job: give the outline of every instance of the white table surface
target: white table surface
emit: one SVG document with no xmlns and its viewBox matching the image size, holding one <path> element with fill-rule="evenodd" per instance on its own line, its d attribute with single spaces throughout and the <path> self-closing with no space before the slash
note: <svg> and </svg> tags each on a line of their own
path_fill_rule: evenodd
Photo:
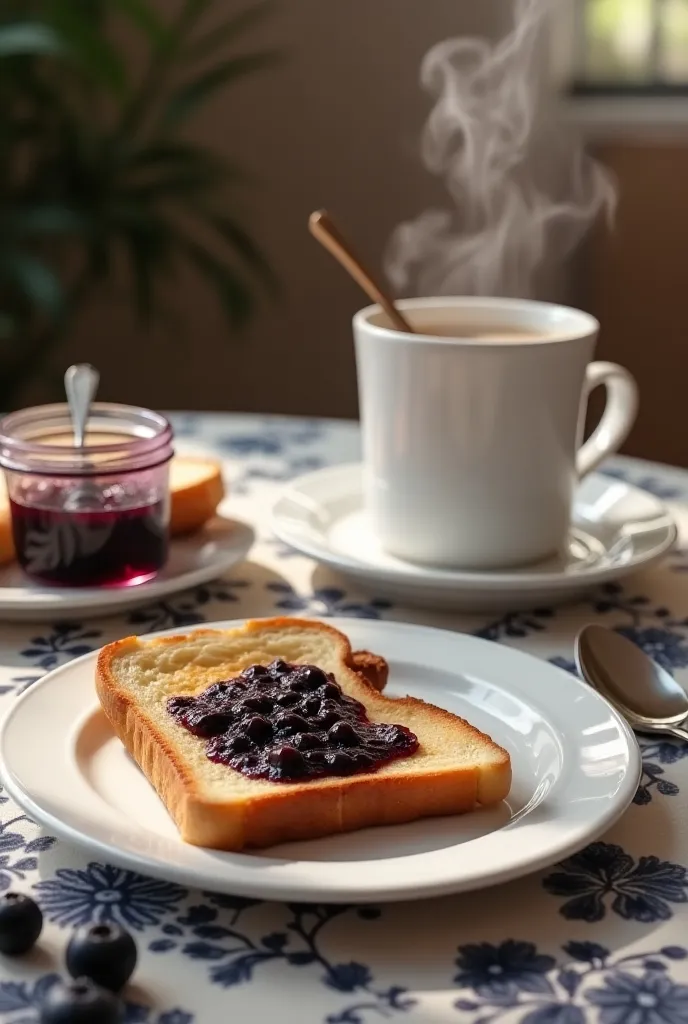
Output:
<svg viewBox="0 0 688 1024">
<path fill-rule="evenodd" d="M 134 932 L 141 962 L 127 996 L 127 1022 L 145 1024 L 366 1024 L 398 1019 L 409 1024 L 593 1024 L 688 1024 L 688 746 L 678 741 L 642 740 L 645 773 L 634 804 L 613 831 L 562 865 L 496 889 L 442 900 L 363 908 L 267 904 L 186 889 L 92 861 L 86 854 L 45 835 L 1 794 L 0 803 L 0 887 L 28 890 L 40 902 L 47 922 L 40 945 L 19 961 L 0 957 L 0 1020 L 20 1024 L 37 1021 L 37 1003 L 62 968 L 65 945 L 74 924 L 117 920 Z M 258 540 L 247 561 L 223 580 L 115 618 L 38 625 L 0 623 L 0 705 L 7 711 L 16 695 L 50 669 L 122 635 L 215 620 L 277 613 L 356 616 L 417 622 L 475 633 L 526 650 L 572 670 L 572 640 L 583 623 L 596 620 L 627 633 L 681 679 L 688 668 L 688 552 L 675 551 L 661 567 L 607 588 L 581 605 L 494 617 L 477 617 L 390 605 L 285 548 L 269 534 L 270 508 L 283 482 L 310 469 L 358 458 L 357 425 L 332 421 L 225 415 L 175 414 L 176 435 L 184 446 L 219 452 L 225 460 L 231 492 L 226 509 L 257 527 Z M 605 468 L 669 501 L 686 536 L 688 514 L 688 472 L 620 457 Z"/>
</svg>

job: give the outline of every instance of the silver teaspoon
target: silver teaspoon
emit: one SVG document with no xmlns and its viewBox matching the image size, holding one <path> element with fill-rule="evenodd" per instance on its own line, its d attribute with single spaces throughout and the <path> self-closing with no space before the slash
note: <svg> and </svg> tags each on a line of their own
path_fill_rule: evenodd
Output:
<svg viewBox="0 0 688 1024">
<path fill-rule="evenodd" d="M 65 373 L 64 384 L 74 432 L 74 445 L 78 448 L 84 448 L 85 434 L 90 412 L 90 408 L 96 394 L 99 382 L 99 373 L 91 364 L 83 363 L 70 366 Z"/>
<path fill-rule="evenodd" d="M 582 629 L 577 638 L 575 649 L 576 664 L 582 677 L 607 699 L 626 719 L 634 730 L 643 733 L 664 733 L 688 740 L 686 721 L 688 717 L 688 695 L 668 672 L 649 657 L 636 645 L 619 633 L 598 625 L 588 625 Z"/>
<path fill-rule="evenodd" d="M 79 450 L 83 471 L 87 472 L 91 468 L 86 457 L 85 437 L 91 406 L 99 384 L 99 375 L 97 370 L 88 363 L 71 365 L 64 375 L 64 384 L 72 422 L 75 449 Z M 86 478 L 75 488 L 69 490 L 64 505 L 65 511 L 77 511 L 88 510 L 99 504 L 101 497 L 101 490 L 90 480 Z"/>
</svg>

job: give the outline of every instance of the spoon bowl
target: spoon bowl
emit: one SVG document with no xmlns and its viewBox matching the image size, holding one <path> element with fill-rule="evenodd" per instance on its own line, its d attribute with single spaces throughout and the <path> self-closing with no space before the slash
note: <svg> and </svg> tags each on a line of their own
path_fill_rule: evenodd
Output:
<svg viewBox="0 0 688 1024">
<path fill-rule="evenodd" d="M 648 656 L 636 645 L 619 633 L 598 625 L 587 625 L 578 635 L 575 648 L 576 663 L 581 676 L 621 712 L 634 729 L 643 732 L 662 732 L 688 739 L 688 731 L 684 727 L 688 714 L 688 695 L 670 674 Z"/>
</svg>

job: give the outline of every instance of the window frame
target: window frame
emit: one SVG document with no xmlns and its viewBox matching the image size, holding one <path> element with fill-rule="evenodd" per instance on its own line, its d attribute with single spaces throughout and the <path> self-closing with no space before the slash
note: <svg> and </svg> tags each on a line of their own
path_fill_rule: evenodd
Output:
<svg viewBox="0 0 688 1024">
<path fill-rule="evenodd" d="M 661 17 L 664 0 L 651 0 L 653 12 L 653 29 L 650 53 L 651 75 L 646 82 L 626 82 L 621 80 L 588 78 L 581 72 L 586 45 L 585 18 L 585 7 L 592 0 L 569 0 L 555 20 L 555 67 L 565 67 L 565 77 L 558 75 L 563 91 L 572 98 L 591 98 L 668 99 L 688 96 L 688 73 L 685 80 L 672 81 L 663 78 L 660 72 L 661 52 Z"/>
</svg>

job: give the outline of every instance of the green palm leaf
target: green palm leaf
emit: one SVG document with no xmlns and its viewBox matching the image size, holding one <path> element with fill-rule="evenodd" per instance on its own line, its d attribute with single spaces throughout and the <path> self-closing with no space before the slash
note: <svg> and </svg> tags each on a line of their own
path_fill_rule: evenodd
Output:
<svg viewBox="0 0 688 1024">
<path fill-rule="evenodd" d="M 162 138 L 158 140 L 153 140 L 125 154 L 127 166 L 132 169 L 174 165 L 186 165 L 197 162 L 207 164 L 211 163 L 217 167 L 230 168 L 224 158 L 213 152 L 194 144 L 181 140 Z"/>
<path fill-rule="evenodd" d="M 7 211 L 0 211 L 0 231 L 19 237 L 73 235 L 82 231 L 85 225 L 83 217 L 74 210 L 62 205 L 48 204 L 36 204 L 29 206 L 17 206 Z"/>
<path fill-rule="evenodd" d="M 0 257 L 0 277 L 16 287 L 30 303 L 34 305 L 42 312 L 54 317 L 59 316 L 64 306 L 64 293 L 58 277 L 47 265 L 31 255 L 16 250 L 4 253 Z"/>
<path fill-rule="evenodd" d="M 155 279 L 159 268 L 159 251 L 156 241 L 146 232 L 130 231 L 124 239 L 124 243 L 130 266 L 131 281 L 135 297 L 136 307 L 140 321 L 146 324 L 150 323 L 154 308 Z"/>
<path fill-rule="evenodd" d="M 146 37 L 154 47 L 162 47 L 169 39 L 169 30 L 152 5 L 145 0 L 111 0 L 112 5 L 125 15 Z"/>
<path fill-rule="evenodd" d="M 158 205 L 164 202 L 183 200 L 189 197 L 202 196 L 227 180 L 223 171 L 211 165 L 190 164 L 164 168 L 156 174 L 139 180 L 131 180 L 122 190 L 122 194 L 132 202 L 141 202 L 152 201 Z"/>
<path fill-rule="evenodd" d="M 270 264 L 261 250 L 242 226 L 235 221 L 223 214 L 209 214 L 206 219 L 210 225 L 237 255 L 260 279 L 265 286 L 274 294 L 278 291 L 277 280 Z"/>
<path fill-rule="evenodd" d="M 266 17 L 273 7 L 271 0 L 263 0 L 247 10 L 241 12 L 209 31 L 201 35 L 187 46 L 183 56 L 186 61 L 194 61 L 208 57 L 214 54 L 229 43 L 233 43 L 247 31 L 252 28 Z"/>
<path fill-rule="evenodd" d="M 62 37 L 51 27 L 44 24 L 27 22 L 11 24 L 0 25 L 0 58 L 21 55 L 63 55 L 67 52 Z"/>
<path fill-rule="evenodd" d="M 134 151 L 126 157 L 122 172 L 123 186 L 134 190 L 138 188 L 152 195 L 172 194 L 185 195 L 199 188 L 209 190 L 246 180 L 245 172 L 219 155 L 191 143 L 172 141 L 159 141 Z"/>
<path fill-rule="evenodd" d="M 274 66 L 279 62 L 278 54 L 265 52 L 231 58 L 203 73 L 193 80 L 186 83 L 174 92 L 167 103 L 161 118 L 161 129 L 169 131 L 177 128 L 193 114 L 197 112 L 200 105 L 221 89 L 256 71 Z"/>
<path fill-rule="evenodd" d="M 276 282 L 268 261 L 246 228 L 235 219 L 232 186 L 244 177 L 237 164 L 209 146 L 188 141 L 180 135 L 203 104 L 252 73 L 277 63 L 276 53 L 227 54 L 226 49 L 268 13 L 269 3 L 261 0 L 253 8 L 203 24 L 205 16 L 220 12 L 220 0 L 43 0 L 0 0 L 0 328 L 0 405 L 9 405 L 18 391 L 42 369 L 94 287 L 111 283 L 123 257 L 128 269 L 125 294 L 141 319 L 163 323 L 169 278 L 183 262 L 211 287 L 232 327 L 244 324 L 260 292 L 274 291 Z M 140 62 L 131 63 L 126 45 L 134 31 L 143 44 Z"/>
<path fill-rule="evenodd" d="M 5 342 L 15 337 L 17 329 L 17 323 L 15 318 L 0 312 L 0 342 Z"/>
<path fill-rule="evenodd" d="M 93 82 L 98 82 L 109 91 L 118 95 L 124 94 L 127 84 L 124 60 L 96 22 L 87 17 L 83 17 L 75 0 L 53 0 L 48 6 L 48 22 L 56 30 L 82 70 L 88 73 Z"/>
</svg>

